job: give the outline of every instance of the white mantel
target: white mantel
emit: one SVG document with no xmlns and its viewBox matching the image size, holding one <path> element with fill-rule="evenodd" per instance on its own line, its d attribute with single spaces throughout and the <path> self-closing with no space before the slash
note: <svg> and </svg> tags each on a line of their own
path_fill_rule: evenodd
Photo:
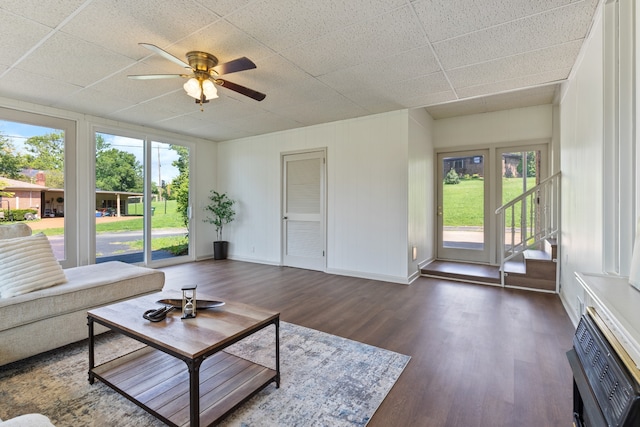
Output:
<svg viewBox="0 0 640 427">
<path fill-rule="evenodd" d="M 627 277 L 623 277 L 583 273 L 576 273 L 577 280 L 584 289 L 584 299 L 585 307 L 593 307 L 615 336 L 636 366 L 640 369 L 640 291 L 630 285 Z"/>
</svg>

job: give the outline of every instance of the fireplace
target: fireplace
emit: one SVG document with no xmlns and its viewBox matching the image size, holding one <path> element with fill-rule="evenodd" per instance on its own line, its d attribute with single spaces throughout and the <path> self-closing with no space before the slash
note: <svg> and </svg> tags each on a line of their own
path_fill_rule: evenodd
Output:
<svg viewBox="0 0 640 427">
<path fill-rule="evenodd" d="M 621 427 L 640 426 L 640 386 L 637 379 L 630 372 L 626 365 L 632 363 L 614 336 L 609 331 L 594 309 L 588 309 L 586 314 L 581 317 L 573 339 L 573 348 L 566 353 L 573 373 L 574 425 L 578 427 Z"/>
</svg>

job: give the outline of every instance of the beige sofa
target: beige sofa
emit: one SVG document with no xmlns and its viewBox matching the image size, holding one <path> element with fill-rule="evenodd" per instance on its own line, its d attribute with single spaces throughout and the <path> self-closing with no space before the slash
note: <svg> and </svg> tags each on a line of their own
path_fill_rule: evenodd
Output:
<svg viewBox="0 0 640 427">
<path fill-rule="evenodd" d="M 145 294 L 161 291 L 164 285 L 164 273 L 150 268 L 136 266 L 116 261 L 78 267 L 63 270 L 68 282 L 55 286 L 8 298 L 0 298 L 0 366 L 15 361 L 74 342 L 87 338 L 88 332 L 86 311 L 93 308 Z M 106 330 L 96 325 L 96 334 Z M 5 231 L 4 236 L 14 237 Z"/>
</svg>

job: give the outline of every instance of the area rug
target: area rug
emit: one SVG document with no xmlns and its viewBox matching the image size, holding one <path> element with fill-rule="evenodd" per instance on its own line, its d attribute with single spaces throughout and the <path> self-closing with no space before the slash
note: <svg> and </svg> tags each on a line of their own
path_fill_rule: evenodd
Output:
<svg viewBox="0 0 640 427">
<path fill-rule="evenodd" d="M 246 427 L 271 426 L 365 426 L 403 371 L 410 358 L 400 354 L 289 323 L 281 322 L 280 335 L 281 387 L 271 384 L 225 419 L 221 425 Z M 88 358 L 86 341 L 5 366 L 0 368 L 0 419 L 7 419 L 22 414 L 35 412 L 47 415 L 57 427 L 72 426 L 127 427 L 160 426 L 164 424 L 99 381 L 90 386 L 87 380 Z M 273 349 L 274 327 L 269 327 L 231 347 L 226 351 L 271 368 L 276 367 Z M 96 338 L 96 361 L 105 360 L 113 356 L 126 353 L 140 346 L 137 342 L 117 334 L 105 333 Z"/>
</svg>

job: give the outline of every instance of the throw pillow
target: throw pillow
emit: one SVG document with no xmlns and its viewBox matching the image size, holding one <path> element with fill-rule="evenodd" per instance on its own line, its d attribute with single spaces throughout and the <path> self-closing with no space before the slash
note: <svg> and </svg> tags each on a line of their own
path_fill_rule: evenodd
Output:
<svg viewBox="0 0 640 427">
<path fill-rule="evenodd" d="M 7 298 L 42 289 L 66 282 L 67 280 L 63 270 L 54 255 L 48 239 L 42 232 L 31 236 L 11 239 L 0 239 L 0 285 L 0 298 Z"/>
<path fill-rule="evenodd" d="M 0 239 L 9 239 L 13 238 L 24 237 L 32 235 L 32 231 L 30 227 L 26 224 L 22 223 L 14 223 L 16 224 L 4 225 L 0 225 Z"/>
</svg>

